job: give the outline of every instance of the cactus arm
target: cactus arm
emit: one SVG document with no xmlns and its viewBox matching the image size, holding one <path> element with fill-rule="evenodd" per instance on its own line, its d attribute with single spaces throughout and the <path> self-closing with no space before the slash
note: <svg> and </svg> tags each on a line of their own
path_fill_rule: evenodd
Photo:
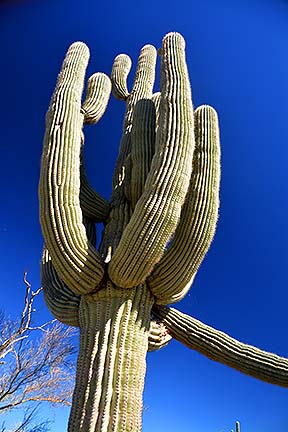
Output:
<svg viewBox="0 0 288 432">
<path fill-rule="evenodd" d="M 160 349 L 168 345 L 172 338 L 164 324 L 160 321 L 159 320 L 151 319 L 149 332 L 148 339 L 148 352 L 155 351 Z"/>
<path fill-rule="evenodd" d="M 79 312 L 80 296 L 75 294 L 65 285 L 56 272 L 48 251 L 44 246 L 41 262 L 40 271 L 40 275 L 44 293 L 44 299 L 47 306 L 53 316 L 64 324 L 79 327 Z"/>
<path fill-rule="evenodd" d="M 132 209 L 134 209 L 137 202 L 142 194 L 147 176 L 150 170 L 151 164 L 155 149 L 155 145 L 156 113 L 155 106 L 152 100 L 148 99 L 143 99 L 138 101 L 135 107 L 134 114 L 133 125 L 131 135 L 131 162 L 132 166 L 131 177 L 131 201 Z"/>
<path fill-rule="evenodd" d="M 77 294 L 94 291 L 103 277 L 104 267 L 100 255 L 87 239 L 85 228 L 82 222 L 82 213 L 79 200 L 80 182 L 80 162 L 81 136 L 84 116 L 81 112 L 81 98 L 84 82 L 84 77 L 89 55 L 89 51 L 84 43 L 74 43 L 69 49 L 63 64 L 46 118 L 46 130 L 42 160 L 39 187 L 40 209 L 40 220 L 45 243 L 51 255 L 53 263 L 57 272 L 65 284 Z"/>
<path fill-rule="evenodd" d="M 131 60 L 129 56 L 125 54 L 119 54 L 115 59 L 113 64 L 111 73 L 112 89 L 112 93 L 115 98 L 119 100 L 125 100 L 129 97 L 129 92 L 127 86 L 127 78 L 129 73 L 131 69 L 132 64 Z"/>
<path fill-rule="evenodd" d="M 185 58 L 185 41 L 179 34 L 170 33 L 163 39 L 161 59 L 161 96 L 159 120 L 159 125 L 156 137 L 155 151 L 150 172 L 147 178 L 144 191 L 136 206 L 129 222 L 124 231 L 119 244 L 109 264 L 108 271 L 113 282 L 118 286 L 127 287 L 135 286 L 144 281 L 160 258 L 170 237 L 175 230 L 180 216 L 180 212 L 188 189 L 192 166 L 192 157 L 194 145 L 193 122 L 193 112 L 189 79 Z"/>
<path fill-rule="evenodd" d="M 81 112 L 84 116 L 84 124 L 96 124 L 105 112 L 108 102 L 111 90 L 111 82 L 108 76 L 102 73 L 95 73 L 89 78 L 87 86 L 86 97 L 84 102 L 81 108 Z M 102 197 L 91 187 L 87 178 L 85 167 L 83 154 L 84 138 L 84 133 L 81 136 L 80 172 L 80 205 L 82 210 L 85 215 L 96 222 L 102 222 L 107 219 L 109 212 L 109 203 Z"/>
<path fill-rule="evenodd" d="M 245 344 L 214 328 L 209 326 L 190 316 L 180 312 L 173 308 L 169 308 L 158 306 L 153 309 L 153 314 L 161 320 L 170 332 L 171 336 L 190 348 L 204 355 L 212 360 L 216 361 L 231 367 L 245 374 L 266 382 L 288 388 L 288 359 L 279 356 L 273 353 L 267 352 L 250 345 Z"/>
<path fill-rule="evenodd" d="M 135 105 L 142 99 L 151 99 L 155 76 L 156 55 L 157 57 L 156 49 L 151 45 L 145 45 L 142 49 L 139 56 L 134 82 L 130 94 L 127 89 L 126 79 L 130 66 L 125 69 L 124 64 L 123 69 L 126 71 L 123 79 L 123 70 L 121 71 L 121 61 L 128 62 L 128 56 L 122 54 L 116 58 L 113 66 L 111 78 L 113 90 L 125 87 L 125 97 L 118 97 L 126 100 L 126 109 L 123 127 L 123 132 L 120 144 L 119 154 L 117 159 L 112 182 L 112 193 L 110 201 L 110 210 L 109 219 L 106 224 L 103 238 L 104 240 L 100 246 L 100 251 L 106 262 L 108 263 L 121 238 L 123 231 L 129 220 L 132 212 L 131 205 L 131 132 Z M 114 71 L 118 69 L 119 74 Z"/>
<path fill-rule="evenodd" d="M 132 167 L 131 176 L 131 202 L 132 210 L 134 210 L 136 204 L 144 190 L 145 183 L 151 167 L 151 163 L 155 152 L 155 138 L 158 127 L 159 115 L 159 109 L 161 93 L 158 92 L 153 94 L 151 100 L 147 99 L 139 100 L 135 107 L 131 137 L 131 163 Z"/>
<path fill-rule="evenodd" d="M 152 292 L 156 296 L 158 304 L 167 304 L 177 302 L 185 296 L 190 287 L 194 277 L 210 245 L 214 235 L 218 214 L 220 178 L 220 145 L 217 113 L 212 107 L 205 105 L 195 109 L 195 148 L 193 158 L 193 169 L 189 187 L 185 202 L 181 212 L 181 217 L 171 244 L 160 261 L 155 267 L 147 281 Z"/>
<path fill-rule="evenodd" d="M 123 182 L 122 173 L 122 169 L 123 163 L 131 151 L 131 133 L 135 107 L 138 101 L 144 99 L 151 99 L 152 95 L 155 77 L 156 55 L 156 49 L 151 45 L 145 45 L 141 50 L 139 57 L 135 76 L 131 92 L 130 92 L 126 98 L 126 109 L 123 126 L 123 135 L 120 143 L 119 154 L 116 164 L 113 179 L 113 192 L 119 187 L 119 183 Z M 112 89 L 116 84 L 111 76 L 112 82 Z M 130 192 L 128 198 L 130 198 Z"/>
<path fill-rule="evenodd" d="M 81 112 L 84 116 L 84 124 L 96 124 L 101 118 L 106 110 L 110 95 L 111 91 L 111 82 L 108 76 L 103 73 L 97 72 L 92 75 L 89 79 L 87 85 L 86 97 L 84 102 L 81 108 Z"/>
<path fill-rule="evenodd" d="M 111 77 L 112 85 L 112 92 L 117 88 L 125 88 L 121 97 L 122 99 L 126 100 L 126 109 L 123 126 L 123 133 L 119 151 L 119 157 L 123 150 L 122 146 L 124 137 L 131 132 L 135 105 L 140 99 L 151 99 L 153 92 L 155 77 L 156 55 L 157 57 L 156 48 L 148 44 L 142 48 L 139 56 L 134 80 L 131 92 L 128 92 L 126 81 L 127 76 L 131 67 L 131 61 L 129 56 L 122 54 L 116 57 L 112 69 Z M 117 75 L 114 71 L 119 69 L 119 65 L 124 65 L 122 69 L 126 71 L 124 75 L 123 71 Z M 120 98 L 120 91 L 117 91 L 115 96 Z M 118 158 L 118 163 L 122 160 Z"/>
<path fill-rule="evenodd" d="M 53 265 L 50 254 L 44 245 L 40 268 L 40 274 L 46 305 L 55 318 L 67 325 L 79 327 L 79 305 L 81 296 L 76 294 L 66 285 L 64 283 L 58 275 Z M 84 216 L 83 220 L 86 230 L 87 236 L 92 245 L 96 246 L 96 233 L 95 224 L 88 218 Z"/>
</svg>

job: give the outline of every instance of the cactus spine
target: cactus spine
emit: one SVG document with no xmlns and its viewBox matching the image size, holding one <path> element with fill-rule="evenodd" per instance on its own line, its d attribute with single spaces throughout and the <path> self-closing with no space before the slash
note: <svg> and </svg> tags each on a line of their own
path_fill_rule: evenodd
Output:
<svg viewBox="0 0 288 432">
<path fill-rule="evenodd" d="M 76 42 L 68 49 L 47 114 L 39 187 L 40 219 L 45 244 L 41 264 L 41 276 L 47 305 L 56 318 L 63 322 L 80 328 L 80 347 L 77 366 L 76 382 L 68 430 L 72 432 L 142 431 L 142 401 L 146 364 L 146 353 L 166 346 L 172 337 L 208 355 L 213 344 L 203 339 L 199 347 L 192 339 L 191 320 L 165 308 L 167 304 L 176 302 L 185 296 L 210 245 L 215 231 L 219 205 L 220 153 L 218 121 L 216 110 L 206 105 L 193 110 L 190 85 L 185 58 L 185 41 L 179 33 L 170 33 L 164 37 L 160 51 L 161 63 L 160 92 L 153 94 L 157 51 L 151 44 L 144 46 L 140 54 L 133 86 L 129 93 L 126 80 L 131 67 L 131 58 L 123 54 L 117 56 L 112 67 L 111 80 L 104 74 L 96 73 L 89 78 L 85 102 L 81 103 L 85 74 L 90 52 L 84 43 Z M 91 188 L 87 179 L 83 158 L 84 135 L 83 125 L 97 123 L 105 111 L 111 90 L 115 97 L 127 103 L 120 146 L 112 183 L 112 193 L 109 203 Z M 98 221 L 105 224 L 99 251 L 95 247 L 95 225 Z M 229 363 L 233 368 L 244 359 L 236 353 L 234 361 Z M 277 384 L 287 385 L 280 372 Z M 254 376 L 263 379 L 263 373 L 258 373 L 256 364 Z M 213 354 L 216 360 L 223 361 L 222 357 Z M 201 329 L 201 324 L 193 323 Z"/>
</svg>

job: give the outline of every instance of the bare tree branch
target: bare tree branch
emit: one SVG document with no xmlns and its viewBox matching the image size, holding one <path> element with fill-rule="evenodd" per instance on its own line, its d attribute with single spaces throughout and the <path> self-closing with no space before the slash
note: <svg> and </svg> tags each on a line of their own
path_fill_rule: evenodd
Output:
<svg viewBox="0 0 288 432">
<path fill-rule="evenodd" d="M 27 280 L 26 272 L 24 276 L 25 291 L 24 304 L 19 320 L 14 321 L 6 317 L 4 311 L 0 312 L 1 317 L 0 322 L 0 415 L 25 404 L 32 403 L 34 405 L 44 401 L 54 405 L 66 406 L 71 404 L 71 400 L 74 384 L 74 358 L 75 348 L 72 342 L 72 338 L 75 334 L 76 330 L 66 326 L 56 320 L 49 321 L 39 325 L 31 322 L 35 311 L 33 304 L 35 300 L 42 292 L 42 287 L 33 293 L 30 284 Z M 31 409 L 25 416 L 22 422 L 14 432 L 41 432 L 48 429 L 35 428 L 31 429 L 31 422 L 35 410 Z M 6 426 L 4 422 L 0 428 L 0 432 L 6 431 Z M 30 429 L 26 429 L 28 424 Z"/>
<path fill-rule="evenodd" d="M 13 430 L 12 428 L 7 429 L 4 421 L 1 426 L 0 432 L 47 432 L 50 430 L 48 426 L 52 422 L 48 420 L 40 421 L 37 418 L 37 412 L 39 407 L 39 403 L 37 406 L 32 409 L 31 408 L 26 410 L 22 420 L 21 422 L 13 426 Z M 36 422 L 38 424 L 32 425 L 34 424 L 31 424 Z"/>
<path fill-rule="evenodd" d="M 31 291 L 31 284 L 27 280 L 27 274 L 25 271 L 23 278 L 26 288 L 24 303 L 24 306 L 21 314 L 21 318 L 19 324 L 15 321 L 16 322 L 11 322 L 1 325 L 0 334 L 0 359 L 6 356 L 8 352 L 7 349 L 10 352 L 13 345 L 28 337 L 28 332 L 35 330 L 43 330 L 50 324 L 57 320 L 52 320 L 43 324 L 40 326 L 30 326 L 33 309 L 33 304 L 35 297 L 39 296 L 42 290 L 42 287 L 35 292 Z M 2 311 L 2 322 L 6 321 L 5 320 Z"/>
</svg>

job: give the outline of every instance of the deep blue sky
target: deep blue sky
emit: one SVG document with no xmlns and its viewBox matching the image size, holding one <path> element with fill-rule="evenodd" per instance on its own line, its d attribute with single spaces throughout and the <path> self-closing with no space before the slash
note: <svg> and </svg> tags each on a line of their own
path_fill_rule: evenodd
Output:
<svg viewBox="0 0 288 432">
<path fill-rule="evenodd" d="M 226 0 L 168 0 L 131 2 L 56 0 L 23 1 L 0 3 L 1 77 L 0 131 L 1 135 L 0 243 L 1 305 L 14 317 L 21 309 L 24 288 L 21 281 L 24 269 L 28 271 L 29 279 L 35 289 L 40 285 L 39 272 L 42 238 L 38 220 L 37 190 L 44 129 L 44 118 L 66 48 L 74 41 L 81 40 L 90 45 L 91 57 L 88 72 L 103 71 L 109 74 L 114 57 L 121 52 L 129 53 L 135 66 L 139 50 L 147 42 L 159 47 L 163 36 L 170 31 L 180 31 L 186 40 L 188 65 L 191 79 L 194 105 L 209 103 L 217 109 L 220 119 L 222 155 L 221 205 L 217 233 L 189 295 L 176 307 L 243 341 L 288 357 L 287 329 L 288 277 L 288 228 L 287 223 L 288 201 L 288 53 L 288 2 L 283 0 Z M 241 422 L 243 432 L 288 432 L 288 391 L 263 383 L 213 362 L 173 341 L 166 349 L 148 355 L 143 432 L 163 432 L 229 432 L 238 418 Z M 120 138 L 124 105 L 112 99 L 100 124 L 87 130 L 86 151 L 90 181 L 100 193 L 109 198 L 113 168 Z M 57 412 L 52 432 L 64 431 L 68 412 L 64 410 Z M 47 320 L 50 316 L 42 301 L 38 307 L 38 319 Z"/>
</svg>

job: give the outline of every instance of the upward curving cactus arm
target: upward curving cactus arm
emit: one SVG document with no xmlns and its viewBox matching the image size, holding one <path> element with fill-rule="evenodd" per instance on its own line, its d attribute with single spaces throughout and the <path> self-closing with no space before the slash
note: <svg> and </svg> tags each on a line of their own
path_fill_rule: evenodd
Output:
<svg viewBox="0 0 288 432">
<path fill-rule="evenodd" d="M 96 124 L 105 112 L 108 102 L 111 90 L 111 82 L 108 76 L 102 73 L 95 73 L 89 78 L 87 87 L 86 98 L 81 108 L 81 112 L 84 116 L 83 124 Z M 109 203 L 95 191 L 90 185 L 87 178 L 85 167 L 83 153 L 84 139 L 84 135 L 82 132 L 81 137 L 80 171 L 80 202 L 81 208 L 84 214 L 95 222 L 102 222 L 107 219 L 109 212 Z"/>
<path fill-rule="evenodd" d="M 109 78 L 105 73 L 97 72 L 90 77 L 87 84 L 87 88 L 86 97 L 84 102 L 81 108 L 81 112 L 84 116 L 84 124 L 96 124 L 100 120 L 104 113 L 106 109 L 109 99 L 111 91 L 111 82 Z"/>
<path fill-rule="evenodd" d="M 152 95 L 155 76 L 155 70 L 157 53 L 155 48 L 151 45 L 145 45 L 142 49 L 139 56 L 135 77 L 131 92 L 129 93 L 127 87 L 126 79 L 131 66 L 131 62 L 128 56 L 124 55 L 117 56 L 114 62 L 111 78 L 112 82 L 112 90 L 118 98 L 126 100 L 126 109 L 123 127 L 123 133 L 120 144 L 119 154 L 117 159 L 113 177 L 112 186 L 113 188 L 110 203 L 110 210 L 109 219 L 105 227 L 104 240 L 100 247 L 101 254 L 105 258 L 105 262 L 109 262 L 120 240 L 124 229 L 129 221 L 132 212 L 131 203 L 131 133 L 134 115 L 134 109 L 138 101 L 144 99 L 150 99 Z"/>
<path fill-rule="evenodd" d="M 134 81 L 131 92 L 128 94 L 127 85 L 125 82 L 125 91 L 126 109 L 123 127 L 123 133 L 120 145 L 118 158 L 116 163 L 113 181 L 113 191 L 119 187 L 119 180 L 122 181 L 121 175 L 123 162 L 131 151 L 131 133 L 135 107 L 138 101 L 145 99 L 151 99 L 153 91 L 155 77 L 156 57 L 156 49 L 151 45 L 145 45 L 141 50 L 139 57 Z M 123 77 L 121 74 L 117 75 L 113 72 L 121 59 L 120 65 L 125 60 L 124 64 L 126 64 L 128 56 L 124 55 L 120 55 L 115 60 L 112 70 L 111 81 L 112 79 L 112 88 L 124 87 L 123 81 L 127 78 L 126 73 Z M 125 70 L 129 72 L 128 65 Z M 119 84 L 117 81 L 119 79 Z"/>
<path fill-rule="evenodd" d="M 184 297 L 189 289 L 196 273 L 206 253 L 209 248 L 215 232 L 219 205 L 220 169 L 220 145 L 218 121 L 217 113 L 212 107 L 205 105 L 196 109 L 194 116 L 195 124 L 195 149 L 193 159 L 193 169 L 189 188 L 184 205 L 181 212 L 181 217 L 171 244 L 160 261 L 155 267 L 147 281 L 152 292 L 156 297 L 159 304 L 175 303 Z"/>
<path fill-rule="evenodd" d="M 171 336 L 190 348 L 205 355 L 206 357 L 231 367 L 245 374 L 266 382 L 288 388 L 288 359 L 284 358 L 272 353 L 261 350 L 253 346 L 245 344 L 229 336 L 223 332 L 215 329 L 186 314 L 180 312 L 173 308 L 157 306 L 153 308 L 153 314 L 158 317 L 167 328 Z"/>
<path fill-rule="evenodd" d="M 149 44 L 147 44 L 141 49 L 138 61 L 134 80 L 131 92 L 128 91 L 126 79 L 131 68 L 131 59 L 125 54 L 120 54 L 114 61 L 111 74 L 112 88 L 112 92 L 118 99 L 122 99 L 126 101 L 126 109 L 123 126 L 123 134 L 119 151 L 119 157 L 121 156 L 121 151 L 123 147 L 123 139 L 127 133 L 131 132 L 135 106 L 138 101 L 142 99 L 151 99 L 153 93 L 153 89 L 155 78 L 155 72 L 157 53 L 155 47 Z M 119 158 L 117 162 L 119 163 Z"/>
<path fill-rule="evenodd" d="M 160 258 L 170 237 L 174 232 L 178 223 L 182 206 L 187 192 L 192 168 L 192 158 L 194 146 L 193 121 L 193 112 L 189 79 L 185 58 L 185 43 L 183 37 L 176 33 L 170 33 L 163 39 L 161 59 L 161 96 L 159 120 L 159 125 L 156 137 L 155 151 L 150 172 L 147 178 L 144 191 L 137 204 L 129 222 L 123 233 L 121 240 L 109 264 L 108 271 L 113 282 L 117 285 L 123 287 L 133 287 L 144 281 Z"/>
<path fill-rule="evenodd" d="M 91 292 L 97 287 L 104 275 L 104 265 L 99 254 L 87 239 L 86 231 L 82 221 L 82 214 L 79 197 L 80 189 L 80 162 L 81 138 L 84 116 L 81 112 L 81 98 L 84 82 L 84 78 L 89 56 L 89 51 L 85 44 L 79 42 L 73 44 L 69 49 L 62 67 L 46 118 L 46 130 L 41 167 L 39 190 L 40 212 L 40 220 L 45 243 L 49 251 L 55 268 L 61 279 L 76 294 Z"/>
<path fill-rule="evenodd" d="M 111 74 L 112 88 L 112 92 L 114 97 L 119 100 L 125 100 L 129 97 L 129 92 L 127 86 L 127 78 L 131 69 L 132 64 L 131 60 L 129 56 L 125 54 L 119 54 L 115 59 L 112 68 Z"/>
<path fill-rule="evenodd" d="M 135 105 L 133 124 L 131 135 L 131 162 L 132 166 L 131 175 L 131 201 L 132 209 L 134 209 L 137 202 L 142 194 L 148 174 L 150 170 L 152 160 L 155 150 L 156 111 L 154 103 L 151 99 L 142 99 Z"/>
</svg>

